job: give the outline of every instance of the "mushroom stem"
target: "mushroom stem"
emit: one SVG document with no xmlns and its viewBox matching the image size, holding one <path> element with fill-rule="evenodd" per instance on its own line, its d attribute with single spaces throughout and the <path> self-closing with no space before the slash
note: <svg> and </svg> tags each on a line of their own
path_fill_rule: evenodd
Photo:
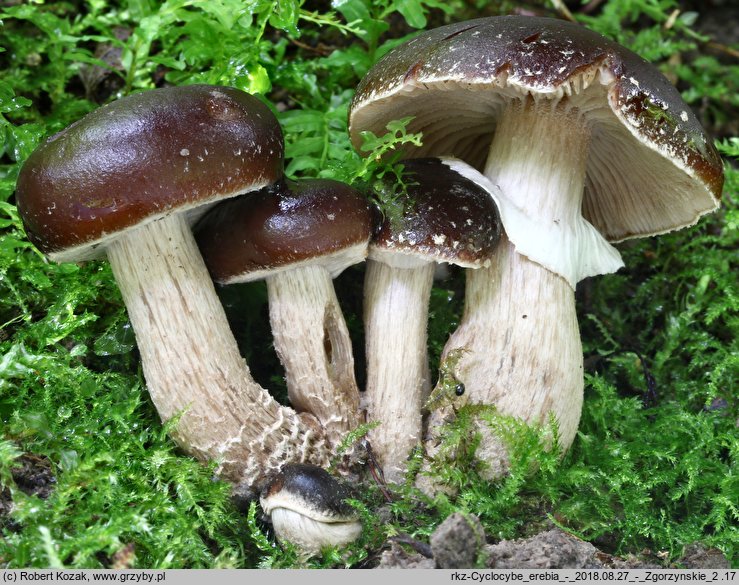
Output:
<svg viewBox="0 0 739 585">
<path fill-rule="evenodd" d="M 501 190 L 499 205 L 506 234 L 518 252 L 564 278 L 574 291 L 576 283 L 588 276 L 614 271 L 623 266 L 620 255 L 582 215 L 582 206 L 591 132 L 581 109 L 572 107 L 569 98 L 536 100 L 527 97 L 510 102 L 501 116 L 489 150 L 484 175 Z"/>
<path fill-rule="evenodd" d="M 359 392 L 355 377 L 352 343 L 335 291 L 329 271 L 324 266 L 313 264 L 281 271 L 267 278 L 270 319 L 276 351 L 284 367 L 290 402 L 297 411 L 313 414 L 325 428 L 327 437 L 334 444 L 341 442 L 346 434 L 360 424 Z"/>
<path fill-rule="evenodd" d="M 429 299 L 433 281 L 434 263 L 414 260 L 408 267 L 393 266 L 370 256 L 366 268 L 364 297 L 365 301 L 364 317 L 367 361 L 367 381 L 365 395 L 369 422 L 377 421 L 381 424 L 370 431 L 369 437 L 374 451 L 382 467 L 386 480 L 400 483 L 406 468 L 406 461 L 412 449 L 421 439 L 421 411 L 422 403 L 429 390 L 429 374 L 426 344 Z"/>
<path fill-rule="evenodd" d="M 490 148 L 484 174 L 499 186 L 505 198 L 528 216 L 542 222 L 552 222 L 558 226 L 573 224 L 581 215 L 581 205 L 590 134 L 589 128 L 582 120 L 578 110 L 568 108 L 568 100 L 541 100 L 537 102 L 531 98 L 511 101 L 502 116 Z M 545 196 L 532 197 L 541 193 Z"/>
<path fill-rule="evenodd" d="M 280 405 L 252 379 L 249 369 L 240 355 L 223 310 L 184 215 L 175 214 L 144 224 L 107 245 L 107 253 L 135 332 L 150 395 L 163 421 L 180 416 L 172 431 L 173 437 L 187 452 L 202 460 L 218 460 L 220 476 L 233 482 L 253 485 L 288 461 L 308 461 L 322 466 L 329 462 L 326 445 L 317 422 Z"/>
<path fill-rule="evenodd" d="M 514 246 L 503 236 L 489 267 L 466 271 L 465 310 L 460 324 L 445 346 L 444 357 L 457 348 L 464 348 L 457 366 L 458 377 L 465 385 L 465 392 L 471 402 L 495 405 L 500 413 L 514 416 L 530 424 L 545 424 L 551 412 L 557 420 L 560 446 L 566 450 L 574 439 L 581 412 L 583 389 L 583 359 L 573 292 L 565 280 L 516 252 Z M 490 436 L 489 430 L 481 426 L 483 439 L 477 453 L 479 458 L 490 465 L 490 476 L 497 476 L 505 468 L 506 454 L 501 441 Z"/>
<path fill-rule="evenodd" d="M 486 177 L 499 186 L 502 194 L 501 209 L 507 238 L 499 247 L 489 268 L 467 271 L 465 311 L 461 324 L 446 344 L 443 357 L 456 349 L 463 349 L 457 368 L 470 402 L 495 405 L 502 414 L 511 415 L 530 423 L 545 423 L 550 412 L 558 421 L 560 446 L 566 450 L 574 439 L 580 415 L 583 391 L 583 358 L 574 300 L 574 284 L 561 273 L 573 274 L 585 263 L 597 264 L 603 256 L 609 257 L 614 251 L 580 214 L 590 133 L 577 110 L 569 109 L 567 99 L 535 101 L 528 98 L 511 102 L 501 118 L 493 140 L 485 170 Z M 499 441 L 487 436 L 478 451 L 479 457 L 491 466 L 491 476 L 499 473 L 505 454 Z M 514 222 L 525 217 L 526 225 Z"/>
</svg>

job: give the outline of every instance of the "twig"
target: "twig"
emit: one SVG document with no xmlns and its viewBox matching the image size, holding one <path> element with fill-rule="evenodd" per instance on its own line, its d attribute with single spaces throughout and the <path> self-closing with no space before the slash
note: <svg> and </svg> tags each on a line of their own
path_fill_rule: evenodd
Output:
<svg viewBox="0 0 739 585">
<path fill-rule="evenodd" d="M 575 18 L 567 7 L 562 0 L 552 0 L 552 3 L 555 9 L 567 20 L 571 22 L 576 22 Z"/>
<path fill-rule="evenodd" d="M 680 9 L 674 9 L 663 26 L 664 29 L 667 30 L 671 29 L 674 25 L 680 13 Z"/>
<path fill-rule="evenodd" d="M 291 43 L 303 49 L 317 54 L 323 56 L 329 56 L 333 52 L 332 48 L 328 47 L 322 43 L 315 47 L 302 42 L 292 37 L 288 37 Z"/>
<path fill-rule="evenodd" d="M 739 59 L 739 50 L 735 49 L 731 47 L 715 41 L 708 41 L 703 45 L 708 49 L 719 52 L 724 53 L 736 59 Z"/>
<path fill-rule="evenodd" d="M 388 502 L 392 502 L 393 499 L 386 487 L 387 485 L 382 468 L 378 463 L 374 455 L 370 442 L 366 438 L 363 442 L 366 453 L 367 453 L 369 469 L 378 487 L 385 498 Z"/>
<path fill-rule="evenodd" d="M 403 533 L 397 535 L 389 539 L 402 544 L 408 545 L 421 555 L 427 558 L 433 558 L 433 552 L 430 545 L 413 538 L 408 535 Z"/>
<path fill-rule="evenodd" d="M 589 14 L 597 9 L 603 2 L 603 0 L 592 0 L 582 8 L 581 12 L 585 14 Z"/>
</svg>

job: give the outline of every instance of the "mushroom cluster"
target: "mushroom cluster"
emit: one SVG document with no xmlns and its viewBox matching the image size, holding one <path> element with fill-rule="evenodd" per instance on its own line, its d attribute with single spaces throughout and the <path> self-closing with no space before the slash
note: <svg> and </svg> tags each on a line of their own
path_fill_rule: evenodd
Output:
<svg viewBox="0 0 739 585">
<path fill-rule="evenodd" d="M 344 269 L 365 259 L 372 230 L 373 216 L 368 199 L 347 185 L 333 180 L 307 179 L 299 182 L 283 180 L 248 197 L 233 199 L 214 208 L 198 222 L 197 242 L 214 279 L 222 285 L 266 279 L 270 319 L 276 350 L 284 367 L 290 404 L 298 411 L 310 413 L 318 419 L 332 443 L 337 444 L 360 423 L 359 392 L 355 377 L 351 339 L 332 282 Z"/>
<path fill-rule="evenodd" d="M 161 89 L 129 96 L 102 107 L 46 141 L 30 155 L 19 175 L 16 193 L 18 208 L 30 240 L 52 260 L 64 262 L 107 256 L 134 329 L 148 391 L 163 421 L 179 416 L 172 432 L 177 443 L 197 458 L 219 462 L 219 475 L 235 483 L 255 484 L 290 461 L 308 461 L 327 465 L 330 451 L 318 420 L 280 405 L 253 378 L 238 348 L 190 227 L 195 219 L 216 202 L 261 189 L 277 181 L 282 174 L 283 142 L 281 128 L 268 108 L 259 99 L 232 88 L 199 85 Z"/>
<path fill-rule="evenodd" d="M 185 451 L 202 460 L 217 460 L 219 476 L 260 497 L 280 540 L 292 541 L 309 554 L 356 539 L 362 527 L 346 501 L 352 494 L 325 471 L 339 445 L 362 423 L 372 423 L 368 438 L 377 464 L 390 482 L 403 482 L 407 459 L 416 445 L 433 454 L 442 434 L 446 411 L 435 406 L 450 377 L 454 395 L 537 425 L 555 417 L 563 450 L 575 439 L 583 393 L 583 359 L 575 310 L 574 287 L 582 278 L 615 271 L 623 264 L 612 242 L 662 233 L 692 224 L 718 206 L 723 180 L 721 161 L 693 114 L 657 69 L 624 48 L 576 24 L 536 17 L 493 17 L 449 25 L 422 34 L 390 51 L 360 82 L 349 113 L 349 134 L 357 148 L 364 130 L 380 134 L 390 121 L 413 116 L 409 130 L 423 133 L 423 145 L 403 147 L 402 190 L 392 213 L 380 214 L 356 188 L 332 180 L 288 180 L 283 175 L 283 136 L 277 120 L 261 100 L 232 88 L 202 85 L 158 89 L 123 98 L 95 111 L 43 143 L 26 161 L 17 181 L 16 201 L 30 240 L 52 260 L 63 262 L 108 257 L 133 326 L 149 393 L 163 421 L 173 419 L 172 436 Z M 224 284 L 265 279 L 275 348 L 284 367 L 290 406 L 281 405 L 254 380 L 239 350 L 212 281 Z M 464 316 L 443 351 L 440 380 L 432 393 L 426 331 L 435 264 L 461 265 L 466 275 Z M 351 265 L 365 261 L 364 325 L 367 372 L 365 389 L 357 384 L 351 338 L 331 280 Z M 505 453 L 499 440 L 480 422 L 483 439 L 476 454 L 494 476 L 504 470 Z"/>
<path fill-rule="evenodd" d="M 723 181 L 722 161 L 692 112 L 659 70 L 629 50 L 577 24 L 548 18 L 508 16 L 483 18 L 444 26 L 422 34 L 390 51 L 369 72 L 358 86 L 349 114 L 351 139 L 358 148 L 363 131 L 380 132 L 391 120 L 412 117 L 407 131 L 423 133 L 423 145 L 400 147 L 405 157 L 452 156 L 465 161 L 455 168 L 472 181 L 496 194 L 505 234 L 488 266 L 467 273 L 464 319 L 447 343 L 442 358 L 455 354 L 456 372 L 471 402 L 496 406 L 499 412 L 539 425 L 555 415 L 561 449 L 567 449 L 576 435 L 583 396 L 583 358 L 574 300 L 574 287 L 582 278 L 616 271 L 624 264 L 611 242 L 654 235 L 688 226 L 718 207 Z M 494 476 L 505 466 L 505 449 L 483 424 L 479 426 L 483 439 L 476 454 Z M 428 424 L 426 448 L 432 453 L 438 443 L 440 418 Z"/>
</svg>

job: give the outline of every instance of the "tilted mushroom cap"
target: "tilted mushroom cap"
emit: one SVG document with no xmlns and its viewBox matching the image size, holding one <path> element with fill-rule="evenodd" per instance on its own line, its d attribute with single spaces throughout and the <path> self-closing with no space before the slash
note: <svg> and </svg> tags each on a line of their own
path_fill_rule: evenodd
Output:
<svg viewBox="0 0 739 585">
<path fill-rule="evenodd" d="M 214 279 L 223 284 L 253 281 L 289 268 L 316 262 L 323 263 L 333 278 L 351 264 L 360 262 L 365 258 L 367 245 L 372 231 L 373 217 L 369 203 L 358 191 L 341 182 L 325 179 L 307 179 L 299 181 L 283 181 L 245 197 L 228 201 L 216 207 L 203 217 L 196 227 L 196 235 L 201 251 Z"/>
<path fill-rule="evenodd" d="M 260 499 L 260 503 L 264 512 L 270 516 L 278 540 L 291 542 L 309 553 L 318 553 L 322 547 L 344 545 L 358 538 L 361 533 L 361 523 L 356 512 L 346 501 L 354 495 L 348 487 L 334 478 L 321 467 L 305 464 L 287 464 L 270 482 L 263 490 Z"/>
<path fill-rule="evenodd" d="M 610 242 L 660 233 L 695 223 L 700 216 L 717 208 L 723 182 L 722 161 L 688 106 L 658 69 L 624 47 L 574 23 L 545 18 L 510 16 L 478 19 L 437 28 L 400 45 L 378 62 L 359 85 L 350 110 L 350 134 L 357 149 L 365 129 L 381 135 L 388 121 L 414 115 L 408 131 L 423 132 L 423 147 L 405 146 L 407 156 L 453 155 L 479 168 L 485 161 L 498 118 L 510 99 L 568 100 L 585 114 L 592 130 L 582 213 Z"/>
<path fill-rule="evenodd" d="M 153 90 L 124 98 L 97 109 L 63 131 L 51 137 L 28 158 L 19 175 L 16 194 L 19 211 L 30 239 L 42 251 L 57 261 L 82 260 L 97 256 L 99 245 L 119 232 L 178 210 L 190 211 L 212 202 L 271 184 L 282 175 L 283 141 L 280 126 L 268 107 L 253 96 L 229 87 L 194 85 Z"/>
<path fill-rule="evenodd" d="M 401 255 L 424 262 L 449 262 L 463 267 L 474 268 L 489 264 L 489 259 L 500 239 L 501 225 L 496 205 L 489 192 L 476 183 L 456 172 L 441 160 L 436 158 L 402 160 L 405 190 L 397 201 L 402 208 L 397 217 L 387 214 L 375 234 L 370 249 L 369 257 L 391 263 L 404 261 L 392 258 L 392 255 Z"/>
</svg>

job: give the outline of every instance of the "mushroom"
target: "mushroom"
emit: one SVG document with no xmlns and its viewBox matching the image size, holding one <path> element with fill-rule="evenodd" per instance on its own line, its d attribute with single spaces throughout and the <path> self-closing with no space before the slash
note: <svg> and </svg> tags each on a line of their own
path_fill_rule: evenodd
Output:
<svg viewBox="0 0 739 585">
<path fill-rule="evenodd" d="M 283 144 L 281 130 L 270 110 L 259 100 L 234 88 L 197 85 L 159 89 L 133 95 L 99 108 L 37 147 L 22 167 L 17 184 L 16 199 L 29 239 L 50 258 L 59 262 L 82 261 L 107 255 L 134 328 L 148 390 L 163 422 L 179 416 L 171 434 L 184 450 L 202 460 L 217 460 L 221 477 L 251 486 L 289 460 L 327 463 L 327 447 L 317 421 L 278 404 L 253 378 L 239 351 L 190 229 L 191 222 L 213 202 L 264 187 L 282 176 Z"/>
<path fill-rule="evenodd" d="M 403 160 L 402 180 L 406 188 L 396 200 L 398 208 L 386 214 L 371 243 L 365 276 L 364 315 L 367 369 L 366 400 L 368 421 L 379 421 L 380 425 L 369 432 L 373 451 L 383 469 L 385 479 L 392 482 L 401 482 L 410 452 L 421 440 L 422 406 L 430 388 L 427 348 L 427 328 L 429 301 L 436 264 L 445 262 L 475 270 L 488 264 L 501 232 L 499 216 L 490 193 L 456 172 L 439 159 Z"/>
<path fill-rule="evenodd" d="M 266 279 L 271 323 L 276 351 L 284 367 L 289 399 L 295 409 L 315 415 L 326 430 L 327 437 L 335 444 L 360 423 L 359 392 L 355 378 L 351 339 L 332 282 L 348 266 L 364 261 L 372 229 L 372 214 L 368 200 L 348 185 L 334 180 L 307 179 L 300 181 L 283 181 L 245 197 L 224 202 L 205 215 L 196 227 L 197 240 L 212 277 L 222 285 Z"/>
<path fill-rule="evenodd" d="M 362 525 L 357 513 L 346 501 L 352 497 L 351 489 L 333 477 L 321 467 L 307 464 L 287 464 L 271 480 L 263 490 L 260 499 L 261 507 L 272 523 L 275 536 L 279 543 L 289 542 L 296 546 L 306 557 L 318 555 L 326 547 L 341 547 L 353 542 L 361 535 Z"/>
<path fill-rule="evenodd" d="M 471 401 L 495 405 L 500 411 L 532 423 L 543 423 L 554 412 L 560 446 L 566 450 L 576 434 L 583 393 L 583 361 L 573 294 L 576 283 L 584 277 L 616 271 L 623 263 L 610 242 L 658 234 L 693 224 L 718 207 L 723 181 L 721 159 L 679 93 L 654 67 L 629 50 L 577 24 L 547 18 L 508 16 L 471 20 L 428 31 L 390 51 L 361 81 L 350 109 L 350 134 L 358 148 L 362 131 L 381 132 L 389 121 L 414 115 L 408 131 L 423 133 L 423 146 L 402 148 L 406 156 L 454 155 L 482 171 L 484 180 L 501 188 L 500 211 L 506 234 L 490 267 L 469 273 L 467 284 L 465 316 L 444 351 L 466 348 L 458 368 Z M 494 466 L 504 455 L 496 440 L 486 436 L 479 454 Z"/>
</svg>

